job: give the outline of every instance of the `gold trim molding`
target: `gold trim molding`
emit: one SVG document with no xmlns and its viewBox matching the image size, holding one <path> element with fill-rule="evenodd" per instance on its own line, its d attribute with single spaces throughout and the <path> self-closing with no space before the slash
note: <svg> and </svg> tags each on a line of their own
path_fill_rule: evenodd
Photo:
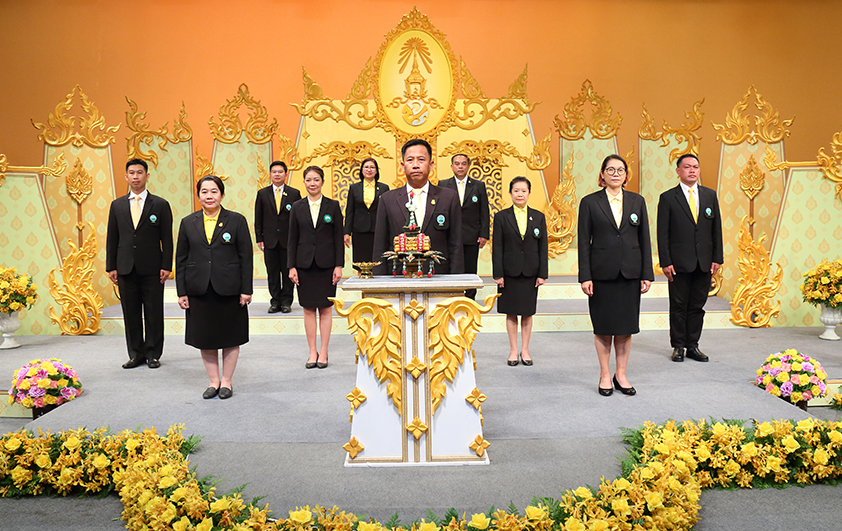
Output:
<svg viewBox="0 0 842 531">
<path fill-rule="evenodd" d="M 623 119 L 619 113 L 612 117 L 613 110 L 611 104 L 594 90 L 591 81 L 586 79 L 583 83 L 579 94 L 573 97 L 569 103 L 564 106 L 563 119 L 556 115 L 553 123 L 560 137 L 572 141 L 582 139 L 586 130 L 590 130 L 593 137 L 597 139 L 608 139 L 616 136 Z M 585 103 L 590 103 L 594 108 L 589 119 L 586 118 L 582 109 Z"/>
<path fill-rule="evenodd" d="M 572 172 L 574 163 L 573 150 L 566 163 L 559 182 L 554 191 L 551 202 L 544 211 L 547 220 L 548 250 L 549 257 L 553 258 L 566 253 L 574 238 L 577 221 L 576 208 L 576 193 L 575 182 Z M 571 199 L 564 200 L 565 196 Z"/>
<path fill-rule="evenodd" d="M 654 125 L 654 120 L 649 113 L 644 102 L 642 113 L 643 120 L 638 133 L 639 138 L 646 140 L 661 141 L 661 147 L 667 147 L 670 143 L 669 135 L 673 136 L 677 143 L 687 142 L 685 149 L 677 148 L 670 151 L 670 163 L 687 154 L 699 155 L 699 146 L 701 138 L 698 132 L 702 127 L 704 114 L 700 109 L 705 100 L 703 99 L 694 104 L 693 109 L 684 113 L 686 120 L 675 128 L 671 127 L 665 119 L 663 123 L 662 131 L 657 132 Z"/>
<path fill-rule="evenodd" d="M 193 135 L 192 129 L 186 122 L 186 113 L 184 103 L 182 102 L 179 115 L 173 122 L 173 133 L 169 133 L 167 121 L 158 130 L 149 130 L 149 125 L 143 122 L 146 117 L 146 111 L 141 112 L 134 101 L 126 97 L 130 110 L 126 112 L 126 126 L 132 133 L 127 139 L 127 159 L 139 158 L 151 162 L 157 169 L 158 161 L 158 155 L 153 151 L 143 151 L 141 144 L 151 145 L 158 138 L 158 147 L 166 152 L 166 145 L 170 143 L 175 144 L 191 140 Z"/>
<path fill-rule="evenodd" d="M 756 222 L 746 214 L 742 219 L 738 238 L 740 251 L 738 261 L 740 276 L 731 304 L 731 321 L 736 325 L 755 328 L 772 326 L 769 321 L 780 312 L 781 302 L 773 303 L 772 299 L 777 293 L 781 285 L 783 274 L 781 266 L 777 263 L 778 271 L 769 279 L 771 266 L 769 252 L 763 247 L 763 241 L 767 238 L 765 233 L 755 242 L 751 235 L 751 226 Z"/>
<path fill-rule="evenodd" d="M 329 143 L 323 143 L 316 147 L 310 155 L 301 159 L 299 166 L 302 167 L 318 157 L 324 156 L 328 157 L 328 165 L 333 165 L 338 162 L 349 161 L 353 161 L 360 162 L 366 158 L 371 157 L 379 157 L 387 159 L 393 158 L 385 149 L 376 142 L 361 141 L 351 142 L 334 141 Z"/>
<path fill-rule="evenodd" d="M 25 173 L 35 173 L 57 177 L 63 174 L 67 168 L 67 162 L 64 157 L 64 153 L 59 153 L 53 161 L 52 167 L 42 166 L 19 166 L 9 165 L 5 154 L 0 153 L 0 185 L 1 187 L 6 177 L 6 173 L 18 172 Z"/>
<path fill-rule="evenodd" d="M 438 158 L 450 157 L 456 154 L 465 154 L 472 160 L 482 160 L 489 161 L 500 167 L 507 167 L 505 156 L 513 157 L 526 164 L 529 169 L 537 171 L 545 169 L 551 162 L 549 147 L 552 137 L 552 131 L 545 138 L 536 143 L 529 156 L 521 155 L 516 147 L 507 142 L 493 139 L 485 141 L 481 140 L 465 140 L 458 142 L 454 141 L 443 149 Z"/>
<path fill-rule="evenodd" d="M 243 83 L 238 88 L 237 95 L 220 106 L 219 117 L 219 124 L 215 123 L 213 115 L 209 119 L 209 125 L 212 135 L 216 140 L 226 144 L 232 144 L 238 142 L 244 131 L 249 141 L 256 144 L 263 144 L 269 142 L 278 129 L 277 119 L 273 119 L 271 123 L 268 123 L 268 111 L 259 101 L 251 96 L 247 85 Z M 249 109 L 247 124 L 244 127 L 237 111 L 244 105 Z"/>
<path fill-rule="evenodd" d="M 752 84 L 743 97 L 726 117 L 725 124 L 712 123 L 713 128 L 717 131 L 716 140 L 728 145 L 736 145 L 746 141 L 754 146 L 761 139 L 768 144 L 777 143 L 790 136 L 790 127 L 795 119 L 781 120 L 780 115 L 757 91 Z M 754 124 L 757 129 L 752 128 L 750 117 L 745 113 L 753 95 L 756 108 L 763 113 L 754 117 Z"/>
<path fill-rule="evenodd" d="M 766 167 L 773 171 L 786 170 L 793 167 L 803 167 L 807 168 L 816 167 L 822 172 L 824 178 L 835 184 L 835 196 L 842 202 L 842 132 L 838 132 L 833 135 L 831 146 L 831 154 L 826 153 L 824 147 L 819 149 L 816 161 L 802 162 L 791 162 L 787 161 L 777 162 L 775 153 L 767 146 L 763 160 Z"/>
<path fill-rule="evenodd" d="M 51 306 L 49 310 L 51 321 L 59 325 L 62 335 L 91 335 L 99 331 L 101 315 L 104 304 L 102 298 L 93 287 L 92 280 L 94 272 L 93 260 L 96 256 L 97 243 L 94 225 L 89 222 L 90 234 L 79 249 L 73 242 L 68 241 L 71 251 L 64 260 L 60 270 L 64 286 L 63 291 L 55 278 L 56 269 L 52 269 L 48 275 L 47 282 L 51 296 L 62 308 L 61 315 L 57 316 Z"/>
<path fill-rule="evenodd" d="M 58 147 L 70 143 L 76 147 L 81 147 L 85 144 L 94 148 L 103 148 L 115 142 L 114 134 L 119 129 L 120 125 L 105 127 L 105 120 L 94 103 L 90 101 L 78 83 L 63 101 L 58 103 L 55 109 L 48 116 L 48 125 L 31 121 L 34 127 L 39 130 L 38 140 L 42 141 L 48 145 Z M 73 106 L 73 99 L 78 96 L 81 100 L 81 108 L 87 115 L 80 118 L 80 131 L 76 132 L 76 116 L 66 116 Z"/>
</svg>

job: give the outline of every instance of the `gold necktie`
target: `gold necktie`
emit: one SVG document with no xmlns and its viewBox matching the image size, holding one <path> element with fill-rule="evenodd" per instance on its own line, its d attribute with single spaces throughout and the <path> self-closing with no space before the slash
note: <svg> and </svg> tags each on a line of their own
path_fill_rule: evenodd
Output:
<svg viewBox="0 0 842 531">
<path fill-rule="evenodd" d="M 136 229 L 141 217 L 140 196 L 134 196 L 135 201 L 131 209 L 131 215 L 134 228 Z"/>
<path fill-rule="evenodd" d="M 465 183 L 466 179 L 462 179 L 464 180 L 457 180 L 460 205 L 464 204 L 465 187 Z"/>
<path fill-rule="evenodd" d="M 688 201 L 690 209 L 695 223 L 698 221 L 697 216 L 697 210 L 696 203 L 693 192 L 692 188 L 688 189 L 689 195 Z"/>
<path fill-rule="evenodd" d="M 275 188 L 275 193 L 276 213 L 278 214 L 280 213 L 281 205 L 281 197 L 280 188 Z"/>
<path fill-rule="evenodd" d="M 310 204 L 311 216 L 314 228 L 316 227 L 318 219 L 320 208 L 320 201 L 316 203 L 311 202 Z"/>
<path fill-rule="evenodd" d="M 523 209 L 516 207 L 514 211 L 518 227 L 521 238 L 524 238 L 525 236 L 527 225 L 527 213 L 525 208 Z"/>
<path fill-rule="evenodd" d="M 364 185 L 364 203 L 366 208 L 370 208 L 373 203 L 375 195 L 376 190 L 374 182 L 365 181 L 363 187 Z"/>
</svg>

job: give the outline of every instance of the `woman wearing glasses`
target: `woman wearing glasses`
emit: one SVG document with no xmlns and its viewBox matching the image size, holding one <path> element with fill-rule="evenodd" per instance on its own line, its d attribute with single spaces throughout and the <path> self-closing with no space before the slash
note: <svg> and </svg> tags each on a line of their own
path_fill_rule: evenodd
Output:
<svg viewBox="0 0 842 531">
<path fill-rule="evenodd" d="M 631 335 L 639 332 L 639 315 L 641 294 L 648 291 L 654 278 L 646 204 L 642 196 L 623 190 L 628 180 L 628 168 L 624 159 L 617 155 L 610 155 L 603 161 L 597 183 L 604 189 L 586 196 L 580 202 L 578 226 L 579 234 L 579 282 L 588 299 L 600 369 L 599 392 L 601 396 L 610 396 L 615 388 L 626 395 L 634 395 L 636 391 L 626 378 L 626 369 L 630 353 Z M 616 368 L 612 378 L 609 365 L 612 342 L 615 350 Z"/>
</svg>

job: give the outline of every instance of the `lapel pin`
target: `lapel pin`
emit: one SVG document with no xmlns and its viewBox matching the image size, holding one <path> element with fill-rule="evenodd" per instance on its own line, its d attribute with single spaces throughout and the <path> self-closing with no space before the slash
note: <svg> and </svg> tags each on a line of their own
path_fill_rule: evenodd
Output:
<svg viewBox="0 0 842 531">
<path fill-rule="evenodd" d="M 223 224 L 221 221 L 218 226 L 218 227 L 222 227 L 223 225 Z"/>
<path fill-rule="evenodd" d="M 231 241 L 231 235 L 227 232 L 225 232 L 222 236 L 224 241 L 227 243 Z"/>
</svg>

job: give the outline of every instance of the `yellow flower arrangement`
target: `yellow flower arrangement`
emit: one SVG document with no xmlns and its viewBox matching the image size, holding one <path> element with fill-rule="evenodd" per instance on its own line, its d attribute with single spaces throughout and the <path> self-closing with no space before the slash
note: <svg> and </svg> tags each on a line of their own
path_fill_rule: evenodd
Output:
<svg viewBox="0 0 842 531">
<path fill-rule="evenodd" d="M 31 307 L 38 298 L 37 291 L 37 286 L 34 284 L 31 276 L 18 274 L 16 268 L 0 266 L 0 312 L 11 314 L 11 313 Z"/>
<path fill-rule="evenodd" d="M 833 308 L 842 308 L 842 259 L 831 261 L 824 259 L 816 267 L 805 273 L 801 289 L 804 301 L 811 304 L 823 304 Z"/>
</svg>

